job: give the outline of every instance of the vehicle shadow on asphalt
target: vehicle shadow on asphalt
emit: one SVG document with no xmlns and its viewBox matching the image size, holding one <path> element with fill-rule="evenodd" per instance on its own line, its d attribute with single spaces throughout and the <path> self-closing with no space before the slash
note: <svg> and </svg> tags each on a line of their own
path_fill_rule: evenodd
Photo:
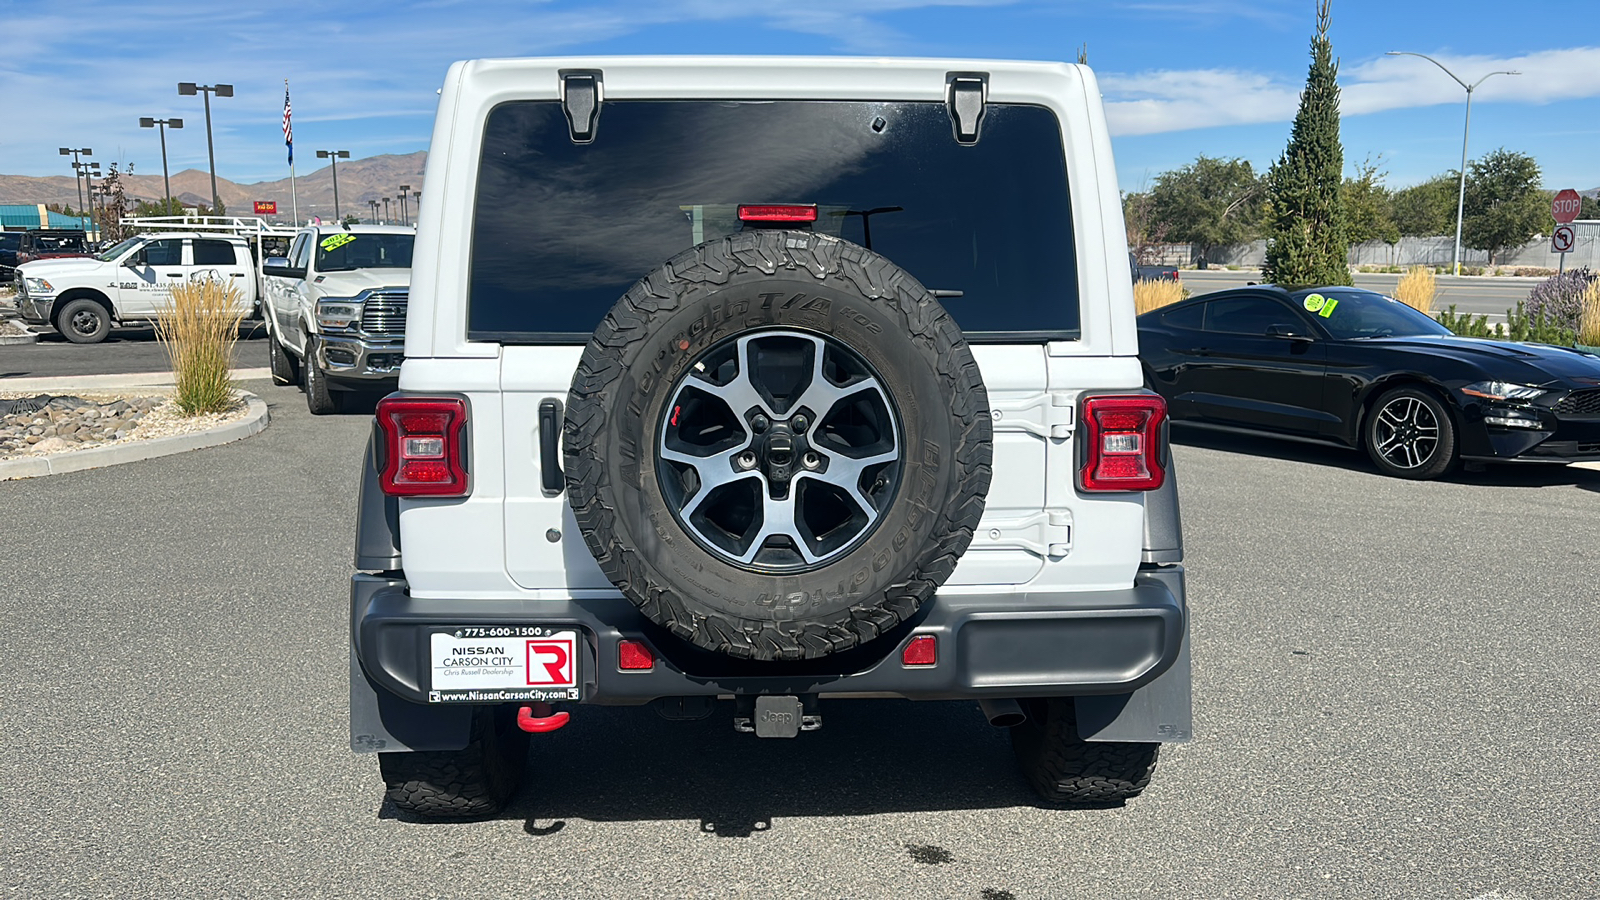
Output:
<svg viewBox="0 0 1600 900">
<path fill-rule="evenodd" d="M 124 343 L 159 343 L 154 328 L 150 326 L 140 327 L 120 327 L 112 329 L 102 344 Z M 239 326 L 239 340 L 253 340 L 265 338 L 267 334 L 265 324 L 260 321 L 244 321 Z M 40 329 L 39 344 L 73 345 L 74 344 L 52 329 Z M 81 345 L 88 348 L 95 345 Z"/>
<path fill-rule="evenodd" d="M 1005 730 L 988 725 L 974 703 L 889 700 L 824 700 L 824 727 L 791 739 L 762 739 L 732 730 L 732 703 L 720 702 L 710 717 L 695 721 L 666 721 L 647 708 L 575 707 L 569 725 L 554 733 L 533 736 L 523 790 L 499 818 L 523 821 L 526 834 L 539 838 L 565 829 L 571 821 L 611 822 L 697 820 L 701 832 L 731 838 L 750 837 L 780 826 L 782 819 L 1037 806 L 1036 796 L 1017 770 Z M 385 803 L 380 817 L 416 821 Z"/>
<path fill-rule="evenodd" d="M 1171 430 L 1171 440 L 1176 445 L 1304 463 L 1379 475 L 1363 451 L 1273 437 L 1238 434 L 1179 425 Z M 1537 487 L 1572 486 L 1600 493 L 1600 471 L 1567 465 L 1531 463 L 1490 463 L 1475 471 L 1463 466 L 1439 481 L 1456 484 L 1501 487 Z"/>
</svg>

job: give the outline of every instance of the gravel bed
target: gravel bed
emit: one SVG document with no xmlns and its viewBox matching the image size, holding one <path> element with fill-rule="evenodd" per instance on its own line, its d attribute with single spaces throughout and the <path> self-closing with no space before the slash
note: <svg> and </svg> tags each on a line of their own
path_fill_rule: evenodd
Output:
<svg viewBox="0 0 1600 900">
<path fill-rule="evenodd" d="M 21 322 L 11 319 L 0 319 L 0 337 L 23 336 L 31 333 Z"/>
<path fill-rule="evenodd" d="M 223 413 L 186 417 L 180 413 L 169 394 L 157 389 L 141 389 L 136 392 L 87 392 L 69 395 L 0 392 L 0 460 L 31 456 L 41 456 L 109 445 L 205 431 L 217 425 L 243 418 L 249 410 L 242 393 L 237 393 L 232 408 Z"/>
</svg>

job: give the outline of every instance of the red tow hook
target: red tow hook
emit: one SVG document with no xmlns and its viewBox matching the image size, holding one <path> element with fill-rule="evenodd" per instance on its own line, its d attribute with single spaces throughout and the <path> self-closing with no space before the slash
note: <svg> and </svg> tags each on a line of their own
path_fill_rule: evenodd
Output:
<svg viewBox="0 0 1600 900">
<path fill-rule="evenodd" d="M 545 733 L 557 730 L 566 725 L 571 718 L 567 711 L 553 712 L 550 703 L 538 702 L 518 709 L 517 724 L 521 730 L 531 733 Z"/>
</svg>

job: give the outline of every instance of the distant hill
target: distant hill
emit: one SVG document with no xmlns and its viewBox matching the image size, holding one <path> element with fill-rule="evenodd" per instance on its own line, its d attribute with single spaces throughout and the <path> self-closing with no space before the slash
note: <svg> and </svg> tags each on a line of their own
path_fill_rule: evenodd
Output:
<svg viewBox="0 0 1600 900">
<path fill-rule="evenodd" d="M 339 161 L 339 198 L 342 213 L 369 217 L 371 210 L 366 201 L 389 197 L 391 218 L 399 218 L 398 185 L 408 184 L 413 191 L 420 190 L 427 153 L 422 151 L 404 155 L 385 155 Z M 65 176 L 39 177 L 0 175 L 0 204 L 62 203 L 77 208 L 80 196 L 72 178 Z M 252 216 L 253 201 L 277 201 L 280 221 L 290 221 L 290 179 L 242 184 L 218 176 L 216 188 L 229 214 Z M 334 212 L 332 167 L 324 167 L 297 175 L 295 184 L 302 218 L 317 214 L 330 219 Z M 210 204 L 211 187 L 208 171 L 190 168 L 171 175 L 173 196 L 188 204 Z M 165 196 L 161 172 L 139 171 L 123 180 L 130 199 L 158 200 Z"/>
</svg>

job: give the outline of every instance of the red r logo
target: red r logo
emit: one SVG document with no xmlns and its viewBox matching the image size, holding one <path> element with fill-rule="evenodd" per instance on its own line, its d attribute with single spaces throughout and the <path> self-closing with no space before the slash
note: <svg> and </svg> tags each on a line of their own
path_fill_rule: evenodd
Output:
<svg viewBox="0 0 1600 900">
<path fill-rule="evenodd" d="M 529 640 L 527 644 L 527 682 L 531 685 L 569 685 L 573 683 L 570 669 L 573 647 L 571 641 Z M 538 673 L 536 666 L 544 671 Z"/>
</svg>

